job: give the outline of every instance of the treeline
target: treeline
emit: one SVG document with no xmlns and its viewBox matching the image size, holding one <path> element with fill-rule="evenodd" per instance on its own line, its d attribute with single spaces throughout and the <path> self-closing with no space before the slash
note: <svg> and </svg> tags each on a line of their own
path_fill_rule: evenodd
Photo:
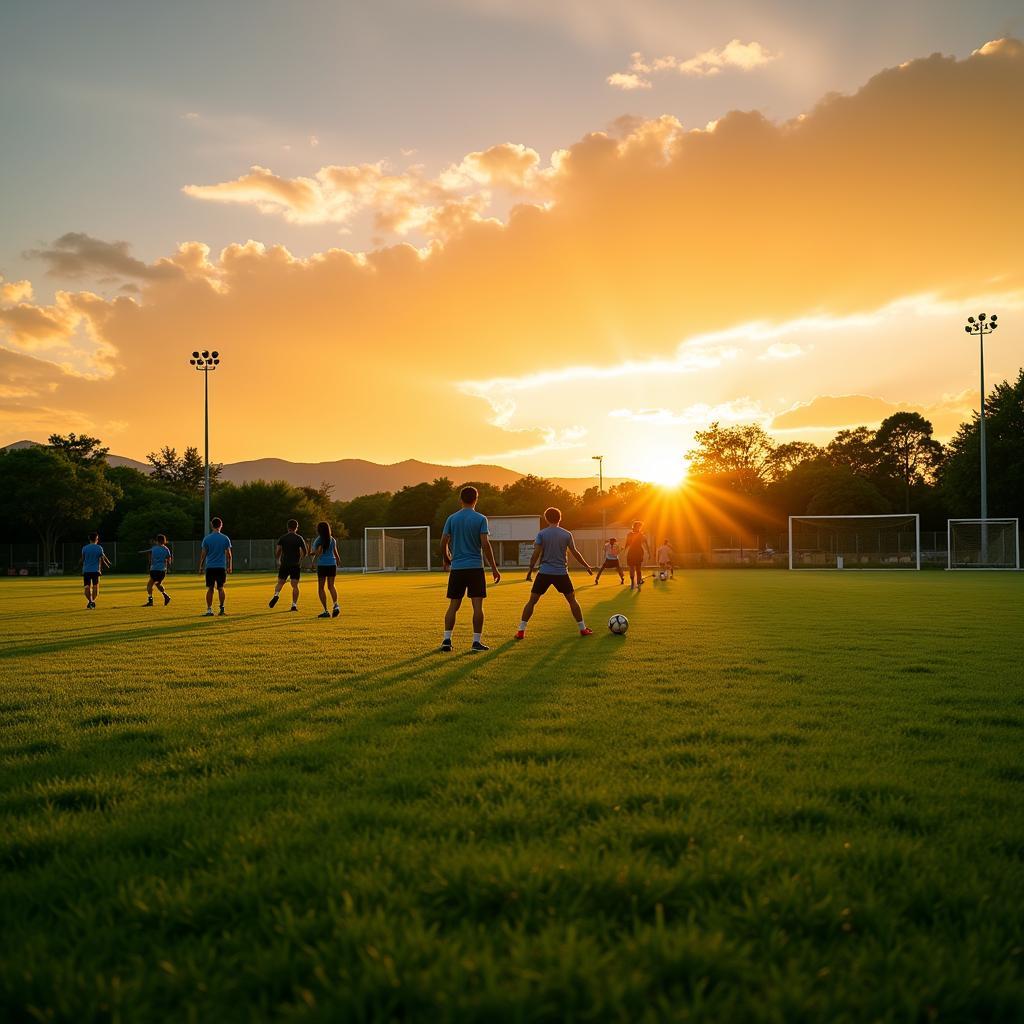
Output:
<svg viewBox="0 0 1024 1024">
<path fill-rule="evenodd" d="M 900 411 L 873 430 L 865 426 L 842 430 L 824 447 L 797 441 L 777 444 L 759 425 L 724 427 L 715 422 L 695 436 L 686 486 L 672 493 L 646 483 L 624 482 L 602 494 L 595 485 L 579 496 L 543 478 L 529 475 L 502 488 L 483 482 L 443 479 L 341 501 L 333 498 L 330 485 L 299 487 L 280 481 L 233 484 L 221 482 L 219 466 L 211 467 L 211 507 L 236 538 L 275 538 L 288 518 L 298 518 L 302 532 L 312 533 L 321 518 L 330 521 L 337 536 L 361 537 L 366 526 L 430 525 L 437 535 L 448 515 L 459 507 L 458 490 L 470 482 L 480 490 L 480 509 L 489 515 L 537 515 L 550 504 L 560 507 L 569 528 L 645 520 L 653 533 L 670 537 L 681 548 L 701 549 L 713 537 L 761 538 L 783 530 L 789 514 L 828 515 L 917 512 L 925 529 L 942 530 L 948 517 L 976 517 L 980 503 L 979 426 L 977 414 L 945 446 L 934 440 L 932 424 L 918 413 Z M 82 538 L 92 528 L 132 549 L 145 547 L 157 532 L 176 540 L 202 535 L 204 466 L 196 448 L 149 453 L 150 473 L 107 465 L 108 451 L 96 437 L 54 434 L 46 445 L 7 451 L 0 458 L 0 511 L 9 541 L 38 541 L 50 561 L 60 541 Z M 1024 511 L 1024 369 L 1015 381 L 998 384 L 986 400 L 986 417 L 990 516 L 1021 516 Z"/>
</svg>

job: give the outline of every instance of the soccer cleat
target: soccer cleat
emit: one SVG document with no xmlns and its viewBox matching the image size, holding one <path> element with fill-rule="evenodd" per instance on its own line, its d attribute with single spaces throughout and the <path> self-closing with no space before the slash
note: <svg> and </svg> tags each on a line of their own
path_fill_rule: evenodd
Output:
<svg viewBox="0 0 1024 1024">
<path fill-rule="evenodd" d="M 336 604 L 333 609 L 332 613 L 332 617 L 336 617 L 340 616 L 340 607 Z"/>
<path fill-rule="evenodd" d="M 221 606 L 218 614 L 221 616 L 225 616 L 226 612 L 224 606 Z"/>
<path fill-rule="evenodd" d="M 274 594 L 270 600 L 268 605 L 270 608 L 274 608 L 278 602 L 279 598 L 279 594 Z"/>
<path fill-rule="evenodd" d="M 316 617 L 320 618 L 330 618 L 331 614 L 326 610 L 325 610 Z"/>
<path fill-rule="evenodd" d="M 150 598 L 144 603 L 143 607 L 151 607 L 155 604 L 154 603 L 152 598 Z"/>
<path fill-rule="evenodd" d="M 298 606 L 293 604 L 290 608 L 290 612 L 298 612 Z"/>
<path fill-rule="evenodd" d="M 169 594 L 164 593 L 163 597 L 164 601 L 164 605 L 165 607 L 171 602 L 171 598 Z"/>
<path fill-rule="evenodd" d="M 478 641 L 472 643 L 470 650 L 473 652 L 485 652 L 491 650 L 488 646 Z"/>
<path fill-rule="evenodd" d="M 593 635 L 593 630 L 588 627 L 586 627 L 580 630 L 579 635 L 582 637 Z"/>
<path fill-rule="evenodd" d="M 441 652 L 451 652 L 453 649 L 452 643 L 450 639 L 445 639 L 447 640 L 443 640 L 438 650 Z"/>
<path fill-rule="evenodd" d="M 526 635 L 525 630 L 517 630 L 514 638 L 517 640 L 524 640 Z"/>
<path fill-rule="evenodd" d="M 214 614 L 212 608 L 208 608 L 203 614 L 203 617 L 212 617 Z"/>
</svg>

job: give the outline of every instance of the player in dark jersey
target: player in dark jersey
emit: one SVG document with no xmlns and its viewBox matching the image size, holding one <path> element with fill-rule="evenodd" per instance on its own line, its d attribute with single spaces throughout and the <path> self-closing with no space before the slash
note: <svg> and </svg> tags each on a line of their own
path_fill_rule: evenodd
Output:
<svg viewBox="0 0 1024 1024">
<path fill-rule="evenodd" d="M 290 611 L 294 612 L 298 611 L 299 583 L 301 572 L 301 559 L 310 552 L 306 543 L 298 531 L 298 522 L 291 518 L 287 523 L 287 533 L 277 540 L 276 555 L 278 567 L 278 578 L 273 595 L 269 602 L 269 607 L 274 608 L 278 601 L 280 593 L 287 581 L 291 580 L 292 600 Z"/>
<path fill-rule="evenodd" d="M 632 524 L 632 528 L 625 540 L 625 546 L 632 590 L 640 587 L 644 581 L 643 572 L 644 559 L 649 553 L 648 542 L 642 529 L 643 525 L 642 521 L 637 521 Z"/>
</svg>

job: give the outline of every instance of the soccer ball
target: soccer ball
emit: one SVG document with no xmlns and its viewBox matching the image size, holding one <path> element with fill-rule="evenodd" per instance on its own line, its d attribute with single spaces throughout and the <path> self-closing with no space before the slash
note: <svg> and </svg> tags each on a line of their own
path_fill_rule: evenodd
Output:
<svg viewBox="0 0 1024 1024">
<path fill-rule="evenodd" d="M 661 571 L 658 578 L 662 581 L 668 581 L 668 573 L 665 571 Z"/>
<path fill-rule="evenodd" d="M 629 625 L 627 618 L 623 614 L 616 613 L 609 618 L 608 627 L 613 634 L 620 635 L 625 634 Z"/>
</svg>

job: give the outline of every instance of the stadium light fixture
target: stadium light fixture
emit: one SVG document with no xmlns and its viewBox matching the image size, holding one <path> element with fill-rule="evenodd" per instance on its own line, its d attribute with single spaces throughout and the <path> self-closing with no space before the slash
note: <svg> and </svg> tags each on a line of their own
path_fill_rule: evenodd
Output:
<svg viewBox="0 0 1024 1024">
<path fill-rule="evenodd" d="M 988 517 L 987 482 L 987 457 L 985 411 L 984 342 L 984 337 L 994 331 L 998 326 L 998 314 L 993 314 L 990 318 L 983 312 L 976 317 L 970 316 L 964 329 L 967 333 L 979 338 L 980 377 L 980 417 L 979 422 L 980 442 L 980 514 L 982 522 L 982 556 L 987 559 L 987 528 L 986 521 Z"/>
<path fill-rule="evenodd" d="M 205 350 L 201 352 L 196 350 L 191 353 L 190 364 L 204 375 L 204 533 L 210 529 L 210 471 L 209 448 L 209 373 L 215 371 L 220 363 L 220 353 L 216 350 Z"/>
</svg>

